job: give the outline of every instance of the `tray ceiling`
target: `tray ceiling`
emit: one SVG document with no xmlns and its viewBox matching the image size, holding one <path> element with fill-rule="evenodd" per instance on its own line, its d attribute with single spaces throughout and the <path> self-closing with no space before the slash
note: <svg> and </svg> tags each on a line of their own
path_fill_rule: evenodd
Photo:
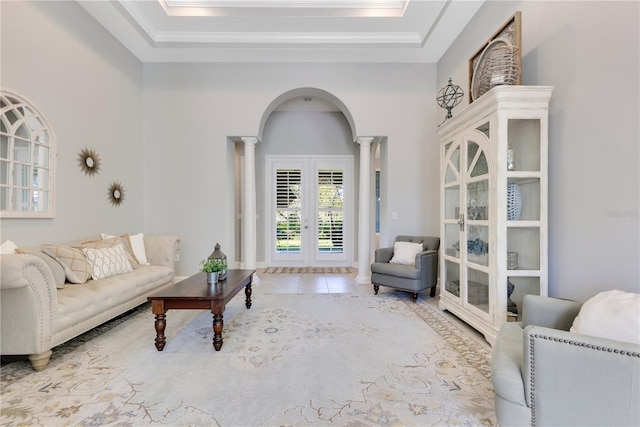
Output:
<svg viewBox="0 0 640 427">
<path fill-rule="evenodd" d="M 210 0 L 78 0 L 79 4 L 143 62 L 419 62 L 432 63 L 437 62 L 482 4 L 483 0 L 462 1 L 457 0 Z"/>
</svg>

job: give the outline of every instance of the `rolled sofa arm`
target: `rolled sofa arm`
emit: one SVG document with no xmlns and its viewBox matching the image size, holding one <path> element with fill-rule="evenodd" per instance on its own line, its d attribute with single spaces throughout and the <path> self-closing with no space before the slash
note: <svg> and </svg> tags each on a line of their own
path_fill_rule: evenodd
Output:
<svg viewBox="0 0 640 427">
<path fill-rule="evenodd" d="M 147 261 L 152 265 L 159 265 L 168 267 L 175 271 L 176 255 L 179 253 L 181 240 L 179 236 L 171 235 L 144 235 L 145 251 L 146 249 Z"/>
<path fill-rule="evenodd" d="M 523 311 L 522 316 L 523 328 L 529 325 L 539 326 L 566 331 L 570 329 L 575 318 L 578 314 L 582 305 L 581 302 L 572 301 L 546 297 L 530 294 L 526 294 L 523 299 Z"/>
<path fill-rule="evenodd" d="M 0 347 L 2 354 L 9 355 L 38 354 L 51 350 L 51 342 L 53 319 L 53 315 L 57 308 L 57 292 L 53 273 L 43 260 L 36 256 L 25 254 L 8 254 L 0 256 Z"/>
<path fill-rule="evenodd" d="M 525 328 L 523 372 L 527 404 L 531 409 L 531 425 L 614 425 L 619 426 L 640 425 L 640 412 L 637 405 L 640 400 L 640 345 L 529 325 Z"/>
</svg>

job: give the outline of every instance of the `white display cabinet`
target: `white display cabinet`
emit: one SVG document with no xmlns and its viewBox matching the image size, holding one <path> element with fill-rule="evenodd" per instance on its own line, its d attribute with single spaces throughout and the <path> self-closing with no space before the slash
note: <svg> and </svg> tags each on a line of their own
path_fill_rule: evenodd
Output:
<svg viewBox="0 0 640 427">
<path fill-rule="evenodd" d="M 441 211 L 440 308 L 448 310 L 482 333 L 489 343 L 493 344 L 499 328 L 508 320 L 516 320 L 521 312 L 521 301 L 525 294 L 547 295 L 548 255 L 548 108 L 553 86 L 499 86 L 492 89 L 437 128 L 441 148 Z"/>
</svg>

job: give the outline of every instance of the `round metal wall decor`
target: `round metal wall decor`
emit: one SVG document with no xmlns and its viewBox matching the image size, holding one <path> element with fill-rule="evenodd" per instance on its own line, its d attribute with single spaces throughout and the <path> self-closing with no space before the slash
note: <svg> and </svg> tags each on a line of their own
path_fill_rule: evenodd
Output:
<svg viewBox="0 0 640 427">
<path fill-rule="evenodd" d="M 121 205 L 124 200 L 125 196 L 125 192 L 124 188 L 121 183 L 117 182 L 113 182 L 110 186 L 108 190 L 108 198 L 111 204 L 117 207 Z"/>
<path fill-rule="evenodd" d="M 86 175 L 92 176 L 98 173 L 100 169 L 101 163 L 99 155 L 92 149 L 85 148 L 81 150 L 78 156 L 78 162 L 81 169 Z"/>
</svg>

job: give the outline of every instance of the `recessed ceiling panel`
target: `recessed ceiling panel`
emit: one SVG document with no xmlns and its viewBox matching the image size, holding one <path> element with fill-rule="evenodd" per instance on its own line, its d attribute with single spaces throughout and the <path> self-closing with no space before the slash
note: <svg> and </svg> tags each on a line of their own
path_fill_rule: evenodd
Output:
<svg viewBox="0 0 640 427">
<path fill-rule="evenodd" d="M 77 0 L 83 7 L 143 61 L 205 61 L 346 62 L 436 62 L 481 5 L 482 1 L 424 0 L 189 0 L 121 0 L 105 1 Z"/>
</svg>

